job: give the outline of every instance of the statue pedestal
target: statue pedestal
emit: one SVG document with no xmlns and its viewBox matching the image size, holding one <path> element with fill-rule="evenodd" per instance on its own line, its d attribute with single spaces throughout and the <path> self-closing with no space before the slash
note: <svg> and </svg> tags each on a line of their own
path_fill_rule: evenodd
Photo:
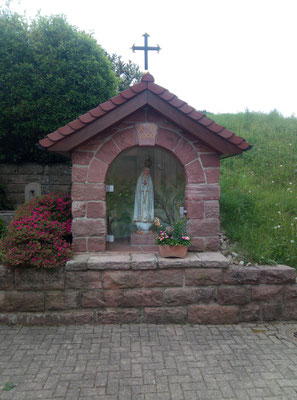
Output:
<svg viewBox="0 0 297 400">
<path fill-rule="evenodd" d="M 148 234 L 142 233 L 144 234 L 131 233 L 130 242 L 131 245 L 151 245 L 149 246 L 155 245 L 155 242 L 156 234 L 152 233 L 146 233 Z"/>
</svg>

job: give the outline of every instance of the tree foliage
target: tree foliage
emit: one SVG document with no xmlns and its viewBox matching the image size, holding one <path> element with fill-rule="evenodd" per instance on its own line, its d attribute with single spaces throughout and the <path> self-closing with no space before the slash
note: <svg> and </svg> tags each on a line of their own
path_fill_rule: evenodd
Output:
<svg viewBox="0 0 297 400">
<path fill-rule="evenodd" d="M 6 9 L 0 12 L 0 160 L 8 162 L 35 161 L 46 161 L 53 160 L 53 156 L 47 152 L 43 152 L 36 147 L 36 143 L 47 134 L 62 126 L 116 94 L 118 84 L 118 80 L 104 51 L 90 35 L 70 25 L 63 16 L 38 17 L 30 24 L 21 16 Z"/>
<path fill-rule="evenodd" d="M 128 87 L 137 83 L 141 80 L 142 74 L 138 65 L 133 63 L 129 59 L 128 63 L 124 62 L 121 57 L 116 54 L 112 54 L 111 56 L 106 53 L 107 57 L 111 61 L 113 69 L 117 76 L 119 80 L 118 85 L 118 91 L 122 91 L 128 88 Z"/>
</svg>

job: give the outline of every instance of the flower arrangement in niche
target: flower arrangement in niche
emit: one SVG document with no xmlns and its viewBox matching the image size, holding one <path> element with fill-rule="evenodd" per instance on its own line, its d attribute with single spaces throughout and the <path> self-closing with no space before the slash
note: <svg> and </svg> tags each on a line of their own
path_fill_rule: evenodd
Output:
<svg viewBox="0 0 297 400">
<path fill-rule="evenodd" d="M 13 269 L 19 267 L 23 268 L 27 267 L 44 268 L 50 269 L 63 266 L 71 258 L 71 201 L 70 196 L 66 195 L 62 196 L 60 195 L 48 194 L 39 198 L 35 198 L 18 208 L 5 236 L 1 243 L 1 260 L 8 268 Z"/>
<path fill-rule="evenodd" d="M 158 218 L 155 218 L 155 226 L 157 229 L 158 233 L 156 237 L 156 245 L 166 245 L 173 246 L 180 245 L 188 247 L 190 246 L 191 240 L 190 236 L 186 232 L 186 220 L 184 219 L 176 222 L 171 226 L 164 228 L 162 227 Z"/>
</svg>

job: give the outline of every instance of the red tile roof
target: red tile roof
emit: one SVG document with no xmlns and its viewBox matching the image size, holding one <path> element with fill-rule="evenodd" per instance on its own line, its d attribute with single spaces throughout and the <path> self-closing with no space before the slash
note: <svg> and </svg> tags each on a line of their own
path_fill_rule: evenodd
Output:
<svg viewBox="0 0 297 400">
<path fill-rule="evenodd" d="M 116 96 L 101 104 L 63 127 L 58 129 L 54 132 L 49 134 L 39 142 L 42 147 L 55 151 L 52 147 L 66 138 L 81 130 L 96 120 L 98 120 L 109 113 L 113 110 L 121 107 L 122 105 L 143 92 L 148 91 L 152 93 L 159 98 L 182 113 L 191 120 L 197 123 L 197 127 L 202 127 L 210 133 L 209 142 L 211 145 L 211 137 L 216 136 L 234 146 L 234 151 L 229 151 L 227 155 L 238 154 L 251 148 L 251 146 L 243 139 L 207 117 L 202 113 L 193 108 L 166 89 L 154 83 L 154 77 L 148 73 L 143 75 L 141 82 L 123 91 Z M 86 141 L 83 134 L 80 142 Z M 68 147 L 65 151 L 72 151 Z M 115 122 L 114 120 L 110 125 Z"/>
</svg>

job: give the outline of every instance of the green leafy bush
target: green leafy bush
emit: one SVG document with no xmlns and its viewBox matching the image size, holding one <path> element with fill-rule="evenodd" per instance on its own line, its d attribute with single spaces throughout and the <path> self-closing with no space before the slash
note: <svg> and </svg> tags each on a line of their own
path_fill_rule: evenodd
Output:
<svg viewBox="0 0 297 400">
<path fill-rule="evenodd" d="M 56 268 L 65 265 L 66 261 L 70 259 L 71 253 L 71 201 L 69 195 L 63 196 L 49 194 L 39 198 L 36 198 L 20 207 L 16 213 L 1 244 L 1 261 L 8 267 L 12 269 L 18 267 L 52 268 Z"/>
</svg>

